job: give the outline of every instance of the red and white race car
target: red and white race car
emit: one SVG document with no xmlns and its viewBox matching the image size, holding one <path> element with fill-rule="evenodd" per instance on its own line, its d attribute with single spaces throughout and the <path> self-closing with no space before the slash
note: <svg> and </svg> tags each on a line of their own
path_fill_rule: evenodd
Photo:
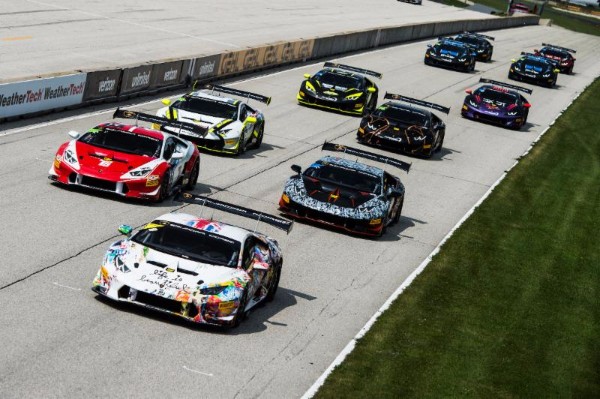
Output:
<svg viewBox="0 0 600 399">
<path fill-rule="evenodd" d="M 69 132 L 72 140 L 61 145 L 58 150 L 48 175 L 52 181 L 68 185 L 74 185 L 116 194 L 121 196 L 160 201 L 183 188 L 193 189 L 199 177 L 199 151 L 193 143 L 170 134 L 142 127 L 111 122 L 101 124 L 82 134 L 74 131 Z M 139 113 L 123 110 L 116 110 L 114 117 L 131 118 Z"/>
</svg>

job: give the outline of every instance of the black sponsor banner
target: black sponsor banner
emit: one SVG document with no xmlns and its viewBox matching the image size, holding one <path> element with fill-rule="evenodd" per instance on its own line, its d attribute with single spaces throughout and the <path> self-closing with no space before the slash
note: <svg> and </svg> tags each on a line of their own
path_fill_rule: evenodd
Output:
<svg viewBox="0 0 600 399">
<path fill-rule="evenodd" d="M 114 97 L 117 95 L 121 80 L 122 72 L 121 68 L 116 70 L 112 70 L 91 72 L 87 74 L 86 84 L 82 102 L 98 99 Z"/>
<path fill-rule="evenodd" d="M 185 73 L 182 72 L 183 62 L 182 60 L 179 61 L 169 62 L 153 65 L 151 76 L 152 80 L 150 88 L 156 88 L 179 85 L 185 78 Z"/>
<path fill-rule="evenodd" d="M 198 58 L 195 59 L 194 69 L 192 73 L 192 80 L 207 80 L 214 77 L 218 76 L 218 71 L 220 63 L 221 58 L 221 54 L 216 54 L 218 55 L 214 55 Z"/>
<path fill-rule="evenodd" d="M 146 90 L 152 85 L 152 65 L 144 65 L 136 67 L 124 69 L 123 72 L 121 88 L 119 94 L 128 94 Z"/>
</svg>

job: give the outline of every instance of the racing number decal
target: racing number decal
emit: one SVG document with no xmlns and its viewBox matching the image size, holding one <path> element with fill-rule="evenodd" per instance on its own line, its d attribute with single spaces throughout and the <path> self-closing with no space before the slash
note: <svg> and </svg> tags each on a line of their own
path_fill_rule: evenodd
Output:
<svg viewBox="0 0 600 399">
<path fill-rule="evenodd" d="M 99 162 L 99 166 L 104 167 L 108 167 L 112 164 L 112 160 L 108 159 L 104 159 Z"/>
</svg>

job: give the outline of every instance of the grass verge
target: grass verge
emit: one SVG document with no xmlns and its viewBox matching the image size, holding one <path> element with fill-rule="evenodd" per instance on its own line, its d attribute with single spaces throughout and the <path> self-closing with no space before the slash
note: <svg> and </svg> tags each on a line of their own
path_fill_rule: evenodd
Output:
<svg viewBox="0 0 600 399">
<path fill-rule="evenodd" d="M 456 232 L 426 269 L 380 318 L 341 365 L 337 367 L 317 394 L 316 398 L 479 397 L 600 397 L 600 248 L 598 243 L 600 214 L 600 134 L 597 129 L 600 112 L 600 79 L 597 79 L 563 115 L 533 149 Z"/>
</svg>

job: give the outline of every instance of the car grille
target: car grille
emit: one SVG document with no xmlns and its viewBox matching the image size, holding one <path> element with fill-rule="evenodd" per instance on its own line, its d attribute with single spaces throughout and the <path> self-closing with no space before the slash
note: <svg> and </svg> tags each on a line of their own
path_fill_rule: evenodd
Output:
<svg viewBox="0 0 600 399">
<path fill-rule="evenodd" d="M 138 290 L 135 300 L 131 302 L 153 307 L 160 310 L 177 314 L 183 316 L 182 302 L 164 298 L 159 296 L 139 291 Z M 198 309 L 195 305 L 190 303 L 188 307 L 188 313 L 186 317 L 191 318 L 195 317 L 198 313 Z M 123 286 L 118 293 L 119 298 L 128 298 L 130 289 L 128 286 Z"/>
<path fill-rule="evenodd" d="M 97 189 L 115 192 L 116 190 L 116 183 L 111 181 L 103 180 L 88 176 L 81 176 L 81 185 Z"/>
</svg>

